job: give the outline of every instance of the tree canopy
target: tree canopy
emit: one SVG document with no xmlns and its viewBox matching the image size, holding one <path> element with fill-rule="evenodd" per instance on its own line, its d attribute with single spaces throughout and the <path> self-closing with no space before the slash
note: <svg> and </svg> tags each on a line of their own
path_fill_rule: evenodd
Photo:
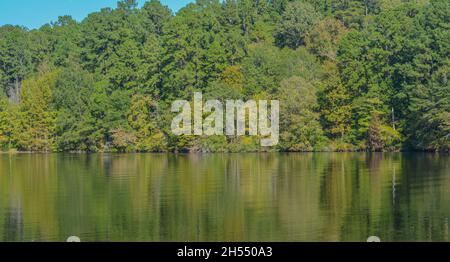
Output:
<svg viewBox="0 0 450 262">
<path fill-rule="evenodd" d="M 219 151 L 224 152 L 278 150 L 283 151 L 348 151 L 417 150 L 446 151 L 450 150 L 450 86 L 449 82 L 450 50 L 450 3 L 446 0 L 399 1 L 376 0 L 200 0 L 185 7 L 175 14 L 157 0 L 150 0 L 139 7 L 136 0 L 122 0 L 113 8 L 105 8 L 89 15 L 79 23 L 67 15 L 36 30 L 10 25 L 0 26 L 0 150 L 14 149 L 26 151 L 151 152 L 180 151 Z M 213 136 L 209 137 L 174 136 L 170 130 L 170 104 L 176 99 L 187 99 L 200 90 L 207 97 L 222 99 L 280 99 L 280 144 L 274 149 L 261 148 L 252 137 Z"/>
</svg>

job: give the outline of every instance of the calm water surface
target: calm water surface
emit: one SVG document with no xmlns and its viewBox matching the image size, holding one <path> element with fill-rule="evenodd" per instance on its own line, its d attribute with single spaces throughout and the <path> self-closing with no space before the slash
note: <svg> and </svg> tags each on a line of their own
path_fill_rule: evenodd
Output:
<svg viewBox="0 0 450 262">
<path fill-rule="evenodd" d="M 84 241 L 364 241 L 371 235 L 379 236 L 383 241 L 449 241 L 450 195 L 450 163 L 448 155 L 426 154 L 362 154 L 319 153 L 315 154 L 213 154 L 209 155 L 119 154 L 79 155 L 64 154 L 42 155 L 0 155 L 0 241 L 64 241 L 68 236 L 77 235 Z"/>
</svg>

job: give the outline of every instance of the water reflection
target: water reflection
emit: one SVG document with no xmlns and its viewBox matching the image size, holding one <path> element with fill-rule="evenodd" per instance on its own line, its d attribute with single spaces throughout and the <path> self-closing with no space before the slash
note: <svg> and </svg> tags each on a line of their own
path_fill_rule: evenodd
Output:
<svg viewBox="0 0 450 262">
<path fill-rule="evenodd" d="M 221 154 L 199 155 L 133 154 L 122 155 L 114 154 L 80 155 L 61 154 L 47 155 L 0 155 L 0 241 L 65 241 L 68 236 L 77 235 L 84 241 L 365 241 L 368 236 L 377 235 L 384 241 L 449 241 L 448 219 L 450 215 L 450 168 L 448 155 L 418 154 L 351 154 L 322 153 L 318 154 Z"/>
</svg>

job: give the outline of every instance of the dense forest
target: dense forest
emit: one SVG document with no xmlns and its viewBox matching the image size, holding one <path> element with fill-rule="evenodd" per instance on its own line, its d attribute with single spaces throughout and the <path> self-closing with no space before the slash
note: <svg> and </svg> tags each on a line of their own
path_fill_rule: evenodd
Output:
<svg viewBox="0 0 450 262">
<path fill-rule="evenodd" d="M 156 0 L 152 0 L 140 5 L 134 0 L 119 1 L 115 9 L 105 8 L 78 22 L 68 16 L 62 16 L 56 21 L 35 30 L 7 25 L 0 27 L 0 151 L 75 152 L 228 152 L 276 150 L 283 151 L 387 151 L 410 150 L 449 151 L 450 147 L 450 2 L 446 0 L 235 0 L 199 0 L 175 13 Z M 174 136 L 170 129 L 172 114 L 169 107 L 175 99 L 191 100 L 193 93 L 201 90 L 205 98 L 234 99 L 280 99 L 280 142 L 277 148 L 260 148 L 258 137 L 198 136 Z"/>
</svg>

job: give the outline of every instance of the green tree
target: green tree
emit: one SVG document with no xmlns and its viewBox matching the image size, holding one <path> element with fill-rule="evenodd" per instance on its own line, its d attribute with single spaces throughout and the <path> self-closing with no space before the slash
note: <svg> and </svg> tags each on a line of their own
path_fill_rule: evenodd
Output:
<svg viewBox="0 0 450 262">
<path fill-rule="evenodd" d="M 282 150 L 291 151 L 307 151 L 320 150 L 324 139 L 322 128 L 319 121 L 319 115 L 316 111 L 317 103 L 316 91 L 313 83 L 310 83 L 299 77 L 295 76 L 282 81 L 279 90 L 278 97 L 281 106 L 280 111 L 280 134 L 281 142 L 279 146 Z"/>
<path fill-rule="evenodd" d="M 17 127 L 17 105 L 10 103 L 6 97 L 0 96 L 0 150 L 2 149 L 6 150 L 7 149 L 12 149 L 15 145 L 15 141 L 13 135 Z"/>
<path fill-rule="evenodd" d="M 282 47 L 287 46 L 294 49 L 304 44 L 304 40 L 308 32 L 319 22 L 320 18 L 320 14 L 316 11 L 312 5 L 302 2 L 296 1 L 294 2 L 290 2 L 283 13 L 282 18 L 277 27 L 276 37 L 278 45 Z"/>
<path fill-rule="evenodd" d="M 142 95 L 134 95 L 132 99 L 131 106 L 128 113 L 128 120 L 130 125 L 134 131 L 136 139 L 136 150 L 140 152 L 162 152 L 167 150 L 167 145 L 166 136 L 163 132 L 160 126 L 161 118 L 161 113 L 159 110 L 158 106 L 150 97 Z"/>
<path fill-rule="evenodd" d="M 305 48 L 300 48 L 293 50 L 287 48 L 283 49 L 279 49 L 274 46 L 263 43 L 253 44 L 249 49 L 249 54 L 243 61 L 242 66 L 245 79 L 245 93 L 250 97 L 262 92 L 270 93 L 274 94 L 277 90 L 281 81 L 292 76 L 298 76 L 303 78 L 308 81 L 318 79 L 321 72 L 321 68 L 314 56 L 307 52 Z"/>
<path fill-rule="evenodd" d="M 363 106 L 364 97 L 376 98 L 381 104 L 380 114 L 386 117 L 392 113 L 392 119 L 388 125 L 394 127 L 408 139 L 409 144 L 423 146 L 430 143 L 424 141 L 425 137 L 418 138 L 415 132 L 422 129 L 413 128 L 418 121 L 417 114 L 412 114 L 411 109 L 418 110 L 411 99 L 423 90 L 429 89 L 433 86 L 441 86 L 446 87 L 445 81 L 435 85 L 435 77 L 445 79 L 448 69 L 448 57 L 449 43 L 443 39 L 448 38 L 448 30 L 445 30 L 446 18 L 448 22 L 449 3 L 446 1 L 436 0 L 427 5 L 417 4 L 404 4 L 392 10 L 380 13 L 368 28 L 360 32 L 354 31 L 350 33 L 342 40 L 338 58 L 340 71 L 344 85 Z M 370 116 L 370 110 L 365 113 L 356 112 L 361 118 L 355 122 L 367 123 Z M 428 141 L 439 140 L 435 133 L 429 133 Z"/>
<path fill-rule="evenodd" d="M 88 150 L 86 134 L 81 132 L 84 128 L 84 122 L 90 113 L 89 102 L 94 92 L 94 80 L 93 76 L 80 68 L 80 66 L 73 65 L 62 70 L 58 76 L 53 93 L 53 108 L 57 111 L 56 126 L 56 141 L 58 150 L 63 151 L 69 151 Z"/>
<path fill-rule="evenodd" d="M 21 102 L 19 110 L 19 128 L 15 132 L 14 136 L 16 137 L 19 149 L 30 151 L 52 151 L 55 147 L 54 141 L 55 121 L 55 112 L 52 107 L 53 93 L 53 89 L 55 85 L 58 73 L 57 71 L 48 71 L 44 70 L 34 77 L 26 80 L 23 83 L 21 95 Z"/>
<path fill-rule="evenodd" d="M 408 130 L 411 135 L 410 139 L 415 149 L 437 151 L 435 150 L 449 151 L 450 147 L 450 85 L 448 80 L 449 76 L 449 67 L 447 67 L 438 72 L 433 76 L 433 80 L 429 86 L 418 86 L 414 91 L 412 95 L 410 109 L 411 113 L 410 118 L 410 124 Z"/>
<path fill-rule="evenodd" d="M 335 61 L 337 57 L 340 39 L 345 35 L 347 31 L 343 25 L 339 21 L 332 18 L 326 18 L 318 23 L 314 28 L 310 31 L 305 39 L 305 44 L 309 51 L 317 56 L 322 60 L 327 60 Z"/>
<path fill-rule="evenodd" d="M 154 33 L 159 36 L 163 35 L 163 31 L 165 26 L 172 17 L 172 11 L 168 7 L 161 4 L 159 0 L 151 0 L 146 2 L 142 8 L 142 12 L 146 22 L 145 25 L 146 28 L 154 28 Z"/>
<path fill-rule="evenodd" d="M 3 93 L 8 95 L 11 99 L 13 101 L 17 103 L 20 101 L 21 83 L 34 68 L 32 58 L 31 47 L 28 33 L 24 28 L 13 26 L 2 26 L 0 29 L 0 87 Z"/>
<path fill-rule="evenodd" d="M 325 64 L 326 74 L 324 80 L 320 83 L 321 89 L 319 93 L 319 99 L 320 109 L 323 125 L 327 134 L 331 138 L 340 138 L 342 141 L 348 133 L 351 127 L 351 113 L 352 109 L 351 100 L 351 95 L 341 82 L 337 68 L 335 64 L 329 62 Z"/>
<path fill-rule="evenodd" d="M 160 97 L 162 96 L 163 72 L 163 65 L 162 61 L 164 53 L 164 50 L 160 42 L 160 38 L 152 35 L 148 37 L 148 38 L 144 44 L 142 52 L 142 59 L 144 62 L 140 65 L 139 70 L 140 80 L 139 78 L 140 87 L 139 89 L 144 92 L 156 97 Z"/>
<path fill-rule="evenodd" d="M 448 150 L 449 116 L 449 2 L 445 0 L 400 1 L 374 0 L 238 0 L 199 0 L 174 13 L 157 0 L 150 0 L 139 7 L 136 0 L 120 0 L 115 8 L 106 8 L 91 14 L 80 23 L 65 15 L 35 31 L 13 26 L 0 26 L 0 147 L 42 151 L 166 151 L 261 151 L 256 138 L 173 136 L 170 129 L 171 119 L 170 104 L 175 99 L 191 98 L 193 92 L 202 91 L 206 98 L 229 99 L 270 99 L 279 97 L 286 101 L 282 111 L 282 137 L 280 145 L 281 150 L 304 151 L 320 149 L 355 150 L 397 150 L 403 147 L 421 150 Z"/>
<path fill-rule="evenodd" d="M 111 91 L 117 89 L 131 89 L 139 87 L 139 69 L 143 62 L 141 54 L 142 46 L 147 35 L 141 14 L 136 11 L 134 1 L 121 1 L 118 9 L 112 10 L 107 8 L 103 9 L 99 12 L 91 14 L 81 23 L 81 31 L 83 36 L 80 41 L 81 55 L 81 59 L 83 67 L 90 72 L 103 76 L 110 82 L 108 87 Z"/>
</svg>

